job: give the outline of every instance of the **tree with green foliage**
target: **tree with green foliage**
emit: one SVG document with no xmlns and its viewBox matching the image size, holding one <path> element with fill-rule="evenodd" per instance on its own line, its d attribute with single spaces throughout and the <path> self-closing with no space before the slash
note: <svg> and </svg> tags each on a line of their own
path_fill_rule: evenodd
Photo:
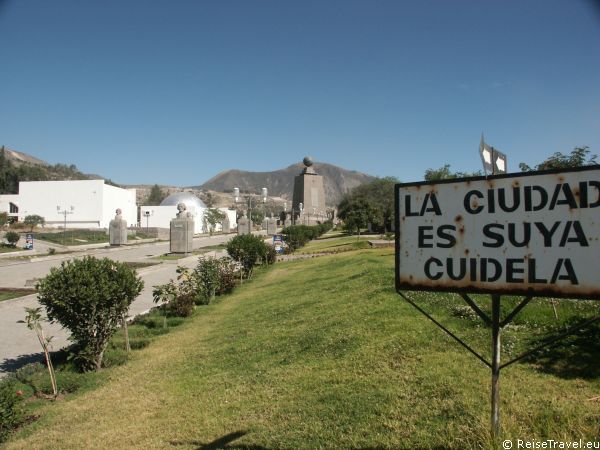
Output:
<svg viewBox="0 0 600 450">
<path fill-rule="evenodd" d="M 167 194 L 162 190 L 158 184 L 155 184 L 151 189 L 148 197 L 145 203 L 148 206 L 158 206 L 166 198 Z"/>
<path fill-rule="evenodd" d="M 25 310 L 27 314 L 24 321 L 18 321 L 21 323 L 25 323 L 29 329 L 35 332 L 39 342 L 42 347 L 44 354 L 48 371 L 50 377 L 53 395 L 56 399 L 58 391 L 55 373 L 50 354 L 50 344 L 53 338 L 52 336 L 45 336 L 41 324 L 42 320 L 41 309 L 40 307 L 34 308 L 30 308 L 26 307 Z"/>
<path fill-rule="evenodd" d="M 450 164 L 445 164 L 445 165 L 437 169 L 430 168 L 425 171 L 424 176 L 424 181 L 437 181 L 449 179 L 463 178 L 467 177 L 480 176 L 482 175 L 481 171 L 471 172 L 452 172 L 450 169 Z"/>
<path fill-rule="evenodd" d="M 338 215 L 344 222 L 347 229 L 351 234 L 355 228 L 359 237 L 361 228 L 367 227 L 369 223 L 373 223 L 377 217 L 376 203 L 372 202 L 365 198 L 359 197 L 340 203 Z"/>
<path fill-rule="evenodd" d="M 4 238 L 7 242 L 9 246 L 14 247 L 16 247 L 16 245 L 20 239 L 20 234 L 16 232 L 12 231 L 7 231 L 4 236 Z"/>
<path fill-rule="evenodd" d="M 209 234 L 212 236 L 217 224 L 221 222 L 226 216 L 226 214 L 219 210 L 215 208 L 208 208 L 204 213 L 203 219 L 206 225 L 209 230 Z"/>
<path fill-rule="evenodd" d="M 247 279 L 251 277 L 254 267 L 259 260 L 265 260 L 268 255 L 268 247 L 265 243 L 262 238 L 249 234 L 236 236 L 227 243 L 227 251 L 230 257 L 241 265 L 243 273 Z"/>
<path fill-rule="evenodd" d="M 33 231 L 33 228 L 39 225 L 44 226 L 45 224 L 45 220 L 42 216 L 36 215 L 29 215 L 24 218 L 24 219 L 23 223 L 30 227 L 30 231 Z"/>
<path fill-rule="evenodd" d="M 394 185 L 400 181 L 394 177 L 385 177 L 376 179 L 368 183 L 361 184 L 353 189 L 343 197 L 338 207 L 338 217 L 344 220 L 347 226 L 351 222 L 350 229 L 354 229 L 357 227 L 366 227 L 368 223 L 371 223 L 374 229 L 384 231 L 391 230 L 394 218 L 395 211 L 394 198 Z"/>
<path fill-rule="evenodd" d="M 103 355 L 109 340 L 121 323 L 132 302 L 140 293 L 144 283 L 137 275 L 136 271 L 123 263 L 113 261 L 107 258 L 98 259 L 86 255 L 86 257 L 63 262 L 60 267 L 51 269 L 50 273 L 37 284 L 39 303 L 45 307 L 49 319 L 58 322 L 71 332 L 71 337 L 76 343 L 76 359 L 84 370 L 100 370 L 102 363 Z"/>
<path fill-rule="evenodd" d="M 533 168 L 523 162 L 519 164 L 520 170 L 524 172 L 539 170 L 562 169 L 579 167 L 598 164 L 596 161 L 598 155 L 590 155 L 590 151 L 588 146 L 581 147 L 575 147 L 573 151 L 570 154 L 566 155 L 560 152 L 556 152 L 544 161 Z"/>
<path fill-rule="evenodd" d="M 9 217 L 7 212 L 0 212 L 0 227 L 2 227 L 6 225 L 9 221 Z"/>
</svg>

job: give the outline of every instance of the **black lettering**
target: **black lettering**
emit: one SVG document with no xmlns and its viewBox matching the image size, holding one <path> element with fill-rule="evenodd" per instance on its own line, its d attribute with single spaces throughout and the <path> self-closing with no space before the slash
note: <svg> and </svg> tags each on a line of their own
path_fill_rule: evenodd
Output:
<svg viewBox="0 0 600 450">
<path fill-rule="evenodd" d="M 433 212 L 437 215 L 442 215 L 441 210 L 437 201 L 435 193 L 427 193 L 422 206 L 420 215 L 422 216 L 429 212 Z M 426 207 L 431 200 L 431 207 Z"/>
<path fill-rule="evenodd" d="M 488 192 L 488 212 L 491 213 L 495 213 L 495 192 L 493 189 L 489 189 Z"/>
<path fill-rule="evenodd" d="M 405 195 L 405 212 L 406 216 L 418 216 L 418 212 L 414 211 L 415 212 L 411 211 L 411 198 L 413 198 L 409 195 Z"/>
<path fill-rule="evenodd" d="M 525 209 L 527 212 L 532 211 L 538 211 L 544 208 L 548 200 L 548 195 L 545 189 L 540 186 L 526 186 L 524 189 L 524 195 Z M 534 206 L 532 192 L 537 191 L 540 195 L 540 199 L 538 204 Z"/>
<path fill-rule="evenodd" d="M 536 278 L 536 262 L 535 258 L 530 258 L 528 261 L 528 282 L 531 284 L 546 284 L 548 279 L 544 279 L 540 278 L 540 279 Z"/>
<path fill-rule="evenodd" d="M 433 238 L 433 234 L 425 234 L 426 231 L 431 231 L 433 230 L 433 226 L 419 226 L 418 229 L 418 248 L 433 248 L 433 243 L 426 243 L 425 240 L 429 240 Z"/>
<path fill-rule="evenodd" d="M 578 207 L 574 196 L 568 184 L 557 184 L 554 191 L 552 199 L 550 204 L 549 209 L 552 210 L 558 205 L 567 205 L 571 208 L 574 209 Z M 559 200 L 559 196 L 562 191 L 564 198 Z"/>
<path fill-rule="evenodd" d="M 506 261 L 506 283 L 521 283 L 524 281 L 523 278 L 518 278 L 514 276 L 517 274 L 524 274 L 524 267 L 516 267 L 517 264 L 521 264 L 525 261 L 522 259 L 516 259 L 508 258 Z"/>
<path fill-rule="evenodd" d="M 438 272 L 434 275 L 431 271 L 431 265 L 434 264 L 441 268 L 442 264 L 442 263 L 439 259 L 435 258 L 431 258 L 426 261 L 424 268 L 425 274 L 430 280 L 437 280 L 441 278 L 442 276 L 442 272 Z"/>
<path fill-rule="evenodd" d="M 562 280 L 569 281 L 574 285 L 578 285 L 578 280 L 571 262 L 569 258 L 560 258 L 557 263 L 553 274 L 551 280 L 552 285 L 558 280 Z M 564 265 L 566 272 L 567 273 L 560 275 L 560 273 L 564 263 Z"/>
<path fill-rule="evenodd" d="M 471 214 L 478 214 L 483 210 L 483 206 L 475 202 L 475 205 L 471 205 L 471 197 L 474 196 L 480 199 L 484 198 L 482 193 L 476 190 L 472 190 L 467 193 L 464 198 L 464 207 L 467 212 Z"/>
<path fill-rule="evenodd" d="M 475 258 L 470 258 L 469 262 L 470 264 L 470 281 L 475 282 L 477 281 L 477 259 Z"/>
<path fill-rule="evenodd" d="M 567 242 L 575 242 L 579 243 L 582 247 L 586 247 L 590 245 L 589 244 L 579 221 L 567 221 L 565 227 L 562 238 L 560 242 L 560 247 L 564 247 Z M 570 232 L 572 227 L 574 231 L 576 236 L 569 237 Z"/>
<path fill-rule="evenodd" d="M 504 243 L 504 238 L 500 233 L 496 233 L 491 229 L 496 228 L 502 230 L 505 228 L 502 224 L 488 224 L 483 227 L 483 232 L 485 236 L 495 241 L 495 243 L 491 242 L 483 242 L 483 246 L 488 247 L 496 248 L 501 247 Z"/>
<path fill-rule="evenodd" d="M 513 212 L 519 207 L 520 203 L 520 187 L 512 187 L 513 195 L 513 202 L 512 206 L 508 207 L 506 203 L 505 192 L 504 188 L 499 188 L 499 195 L 498 200 L 499 206 L 503 211 L 508 212 Z"/>
<path fill-rule="evenodd" d="M 589 181 L 588 183 L 590 187 L 595 187 L 597 192 L 598 192 L 598 199 L 594 202 L 590 204 L 589 203 L 589 208 L 594 208 L 600 206 L 600 182 L 594 181 Z M 586 196 L 587 194 L 587 189 L 586 191 Z"/>
<path fill-rule="evenodd" d="M 497 281 L 500 277 L 502 273 L 502 267 L 500 263 L 496 260 L 491 258 L 482 258 L 481 263 L 481 281 L 493 282 Z M 488 262 L 492 265 L 495 271 L 494 274 L 488 277 Z"/>
<path fill-rule="evenodd" d="M 456 227 L 453 225 L 442 225 L 437 229 L 437 233 L 438 237 L 448 242 L 444 243 L 438 243 L 436 247 L 443 248 L 452 248 L 456 244 L 456 240 L 455 236 L 446 231 L 456 231 Z"/>
<path fill-rule="evenodd" d="M 523 239 L 521 242 L 517 242 L 516 235 L 516 230 L 515 232 L 516 224 L 514 223 L 508 223 L 508 237 L 511 244 L 516 247 L 524 247 L 528 245 L 530 241 L 531 235 L 531 224 L 527 222 L 523 222 Z"/>
<path fill-rule="evenodd" d="M 552 247 L 552 237 L 558 228 L 561 222 L 555 222 L 550 230 L 547 229 L 544 223 L 540 222 L 535 222 L 534 224 L 538 229 L 544 238 L 544 247 Z"/>
<path fill-rule="evenodd" d="M 459 272 L 457 276 L 454 272 L 454 258 L 447 258 L 446 262 L 447 266 L 446 270 L 447 270 L 448 275 L 451 279 L 456 281 L 460 280 L 464 278 L 466 273 L 466 258 L 459 258 Z"/>
</svg>

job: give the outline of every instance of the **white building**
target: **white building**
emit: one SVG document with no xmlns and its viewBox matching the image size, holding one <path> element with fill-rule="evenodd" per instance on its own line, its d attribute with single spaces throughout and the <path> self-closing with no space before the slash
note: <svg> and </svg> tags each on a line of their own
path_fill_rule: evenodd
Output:
<svg viewBox="0 0 600 450">
<path fill-rule="evenodd" d="M 208 233 L 208 227 L 204 220 L 204 213 L 208 209 L 202 200 L 190 192 L 177 192 L 166 197 L 159 206 L 141 206 L 140 211 L 140 224 L 142 228 L 145 227 L 170 228 L 170 221 L 178 214 L 177 206 L 180 202 L 186 205 L 186 211 L 191 214 L 194 221 L 194 234 Z M 235 225 L 235 211 L 229 211 L 223 207 L 218 209 L 228 214 L 232 228 Z M 221 231 L 221 226 L 218 224 L 215 231 Z"/>
<path fill-rule="evenodd" d="M 63 227 L 66 221 L 67 228 L 108 228 L 110 220 L 114 219 L 116 209 L 121 208 L 123 217 L 130 226 L 137 224 L 137 216 L 136 193 L 135 189 L 124 189 L 105 184 L 104 180 L 73 180 L 69 181 L 36 181 L 20 182 L 18 195 L 0 195 L 0 211 L 6 210 L 6 205 L 10 208 L 19 210 L 10 215 L 18 217 L 22 222 L 27 215 L 39 215 L 45 219 L 46 226 L 53 227 Z"/>
</svg>

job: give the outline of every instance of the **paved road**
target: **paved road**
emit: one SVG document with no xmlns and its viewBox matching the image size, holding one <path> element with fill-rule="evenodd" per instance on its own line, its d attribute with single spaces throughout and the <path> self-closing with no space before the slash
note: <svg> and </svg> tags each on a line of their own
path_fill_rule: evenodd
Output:
<svg viewBox="0 0 600 450">
<path fill-rule="evenodd" d="M 36 294 L 16 299 L 0 302 L 0 376 L 30 362 L 41 359 L 42 355 L 40 345 L 34 333 L 23 324 L 16 323 L 25 317 L 24 307 L 39 307 Z M 88 254 L 98 257 L 107 257 L 119 261 L 143 261 L 155 256 L 168 252 L 168 243 L 155 243 L 115 249 L 93 249 L 74 255 L 58 255 L 36 261 L 16 261 L 0 260 L 0 287 L 25 287 L 28 281 L 45 276 L 51 267 L 58 266 L 63 260 Z M 130 317 L 144 312 L 153 307 L 152 290 L 153 285 L 165 283 L 176 276 L 176 265 L 192 267 L 196 264 L 198 255 L 138 270 L 145 284 L 143 291 L 130 307 Z M 68 333 L 58 325 L 45 322 L 43 326 L 46 334 L 54 337 L 52 347 L 56 350 L 68 345 Z M 194 238 L 194 249 L 215 245 L 226 241 L 234 235 L 226 236 L 219 235 L 211 237 Z M 215 252 L 215 257 L 225 252 Z"/>
</svg>

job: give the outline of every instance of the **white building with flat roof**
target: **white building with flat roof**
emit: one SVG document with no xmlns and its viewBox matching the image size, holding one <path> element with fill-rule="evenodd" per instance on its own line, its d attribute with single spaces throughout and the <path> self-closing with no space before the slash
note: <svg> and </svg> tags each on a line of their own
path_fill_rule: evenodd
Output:
<svg viewBox="0 0 600 450">
<path fill-rule="evenodd" d="M 27 215 L 39 215 L 45 219 L 46 227 L 62 227 L 66 224 L 66 228 L 108 228 L 110 220 L 114 219 L 116 209 L 121 209 L 123 218 L 127 221 L 128 227 L 137 224 L 136 189 L 124 189 L 109 185 L 102 180 L 70 180 L 68 181 L 35 181 L 19 182 L 19 194 L 8 196 L 0 196 L 0 212 L 5 203 L 14 210 L 16 206 L 17 211 L 9 214 L 16 217 L 22 222 Z"/>
</svg>

